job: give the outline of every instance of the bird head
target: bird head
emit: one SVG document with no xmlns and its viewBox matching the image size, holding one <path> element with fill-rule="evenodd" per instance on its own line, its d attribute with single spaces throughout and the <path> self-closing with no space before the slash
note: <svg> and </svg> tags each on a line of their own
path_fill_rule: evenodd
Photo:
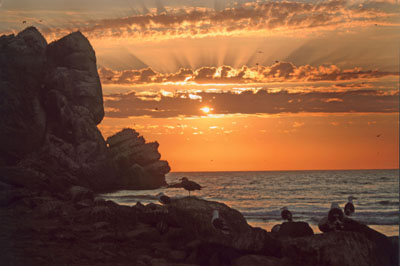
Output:
<svg viewBox="0 0 400 266">
<path fill-rule="evenodd" d="M 331 204 L 330 210 L 331 209 L 335 209 L 333 208 L 340 209 L 340 207 L 338 203 L 334 202 Z"/>
<path fill-rule="evenodd" d="M 350 195 L 348 198 L 348 201 L 351 202 L 352 202 L 353 199 L 357 199 L 357 198 Z"/>
<path fill-rule="evenodd" d="M 288 210 L 288 207 L 286 206 L 283 207 L 279 209 L 283 211 L 284 210 Z"/>
</svg>

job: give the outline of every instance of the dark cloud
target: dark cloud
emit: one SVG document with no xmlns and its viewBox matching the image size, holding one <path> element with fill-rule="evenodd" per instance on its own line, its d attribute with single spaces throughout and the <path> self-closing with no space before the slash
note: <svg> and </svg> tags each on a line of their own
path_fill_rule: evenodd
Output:
<svg viewBox="0 0 400 266">
<path fill-rule="evenodd" d="M 203 114 L 200 108 L 207 106 L 213 108 L 213 114 L 269 114 L 288 113 L 311 112 L 333 113 L 354 112 L 378 112 L 382 113 L 393 112 L 399 112 L 399 92 L 384 92 L 376 90 L 355 90 L 336 92 L 323 92 L 319 91 L 290 93 L 289 91 L 284 90 L 277 92 L 271 92 L 265 89 L 255 92 L 251 90 L 245 91 L 239 94 L 232 92 L 203 92 L 195 94 L 183 93 L 176 93 L 166 96 L 161 93 L 151 94 L 138 94 L 134 93 L 109 95 L 105 100 L 106 116 L 123 118 L 133 116 L 146 116 L 164 118 L 182 116 L 198 116 Z"/>
<path fill-rule="evenodd" d="M 293 63 L 287 62 L 279 62 L 269 66 L 259 66 L 250 68 L 246 66 L 236 69 L 230 66 L 212 67 L 203 67 L 196 70 L 186 69 L 181 69 L 175 73 L 159 73 L 150 68 L 146 68 L 139 70 L 132 70 L 116 71 L 106 68 L 99 68 L 99 74 L 103 83 L 108 84 L 137 84 L 154 83 L 177 82 L 182 82 L 186 81 L 201 84 L 219 83 L 240 84 L 259 83 L 282 82 L 306 82 L 329 81 L 341 81 L 367 79 L 374 79 L 389 76 L 398 75 L 398 72 L 387 72 L 375 70 L 364 71 L 360 68 L 347 69 L 343 70 L 334 65 L 316 67 L 307 65 L 297 67 Z"/>
</svg>

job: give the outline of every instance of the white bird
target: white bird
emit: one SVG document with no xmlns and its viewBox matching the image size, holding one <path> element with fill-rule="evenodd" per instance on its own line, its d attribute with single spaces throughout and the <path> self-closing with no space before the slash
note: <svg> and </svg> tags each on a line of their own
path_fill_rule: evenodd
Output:
<svg viewBox="0 0 400 266">
<path fill-rule="evenodd" d="M 352 196 L 349 196 L 348 198 L 348 202 L 346 204 L 344 208 L 344 213 L 347 215 L 345 216 L 350 216 L 355 212 L 355 208 L 352 199 L 358 199 Z"/>
</svg>

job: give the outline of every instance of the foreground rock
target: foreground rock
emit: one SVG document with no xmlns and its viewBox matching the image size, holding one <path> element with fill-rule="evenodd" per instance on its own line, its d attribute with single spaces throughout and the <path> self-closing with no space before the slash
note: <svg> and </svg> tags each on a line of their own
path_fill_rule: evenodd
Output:
<svg viewBox="0 0 400 266">
<path fill-rule="evenodd" d="M 150 143 L 130 148 L 135 149 L 127 152 L 136 156 L 129 159 L 129 165 L 127 169 L 119 167 L 120 162 L 113 152 L 109 150 L 97 126 L 102 121 L 104 114 L 102 89 L 97 70 L 95 53 L 87 38 L 79 32 L 75 32 L 49 44 L 35 27 L 30 27 L 16 35 L 0 36 L 0 167 L 7 166 L 10 173 L 14 167 L 14 176 L 24 176 L 31 175 L 31 180 L 18 177 L 20 181 L 28 181 L 24 186 L 28 186 L 37 178 L 37 182 L 47 181 L 46 189 L 57 191 L 71 185 L 84 186 L 97 191 L 107 191 L 124 188 L 129 184 L 129 188 L 154 188 L 165 184 L 165 175 L 169 170 L 168 162 L 159 161 L 158 143 Z"/>
<path fill-rule="evenodd" d="M 12 185 L 12 189 L 7 188 L 9 201 L 5 202 L 1 197 L 0 216 L 2 220 L 0 224 L 0 260 L 3 265 L 179 265 L 255 265 L 304 266 L 308 265 L 333 266 L 361 265 L 382 266 L 397 265 L 398 261 L 396 254 L 398 247 L 392 240 L 367 227 L 362 230 L 334 232 L 303 237 L 276 237 L 262 229 L 249 226 L 241 213 L 223 204 L 190 197 L 174 200 L 167 206 L 155 204 L 129 206 L 121 206 L 109 201 L 93 198 L 93 193 L 82 187 L 70 187 L 65 194 L 53 194 L 41 191 L 27 190 Z M 226 223 L 227 231 L 220 231 L 211 224 L 212 210 L 217 210 Z"/>
</svg>

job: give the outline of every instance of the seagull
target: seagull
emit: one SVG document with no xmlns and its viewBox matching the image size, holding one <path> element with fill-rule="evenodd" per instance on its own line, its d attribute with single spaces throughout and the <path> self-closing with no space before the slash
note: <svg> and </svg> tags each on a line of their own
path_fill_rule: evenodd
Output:
<svg viewBox="0 0 400 266">
<path fill-rule="evenodd" d="M 201 190 L 202 187 L 200 185 L 193 181 L 188 180 L 188 178 L 187 177 L 183 177 L 179 180 L 181 180 L 181 182 L 176 184 L 169 185 L 168 188 L 183 188 L 189 192 L 189 196 L 190 196 L 190 192 L 196 190 Z"/>
<path fill-rule="evenodd" d="M 164 204 L 165 205 L 170 204 L 171 202 L 171 201 L 170 197 L 167 196 L 163 193 L 161 192 L 156 195 L 156 196 L 160 203 Z"/>
<path fill-rule="evenodd" d="M 332 203 L 331 206 L 330 210 L 328 213 L 328 224 L 329 222 L 333 230 L 339 230 L 343 228 L 343 222 L 344 214 L 340 207 L 339 207 L 338 203 Z"/>
<path fill-rule="evenodd" d="M 355 208 L 353 203 L 352 200 L 354 199 L 358 199 L 352 196 L 349 196 L 348 198 L 348 202 L 346 204 L 344 208 L 344 212 L 346 216 L 350 216 L 355 212 Z"/>
<path fill-rule="evenodd" d="M 190 195 L 190 191 L 199 190 L 201 190 L 202 187 L 200 185 L 193 181 L 188 180 L 188 178 L 186 177 L 182 177 L 181 179 L 182 187 L 189 192 L 189 197 Z"/>
<path fill-rule="evenodd" d="M 221 230 L 224 233 L 229 233 L 229 229 L 226 225 L 225 219 L 224 221 L 219 215 L 219 211 L 218 210 L 214 210 L 213 213 L 212 220 L 211 218 L 211 223 L 215 229 Z"/>
<path fill-rule="evenodd" d="M 292 214 L 288 209 L 286 206 L 284 207 L 282 207 L 281 210 L 282 210 L 281 212 L 281 216 L 283 220 L 287 220 L 288 222 L 292 222 Z"/>
</svg>

